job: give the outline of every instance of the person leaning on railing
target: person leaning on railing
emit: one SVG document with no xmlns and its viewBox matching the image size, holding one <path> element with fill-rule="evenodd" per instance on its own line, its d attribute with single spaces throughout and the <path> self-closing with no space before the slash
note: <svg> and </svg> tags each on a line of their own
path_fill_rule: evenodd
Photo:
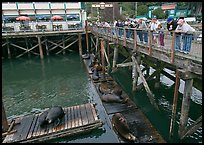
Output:
<svg viewBox="0 0 204 145">
<path fill-rule="evenodd" d="M 173 30 L 174 32 L 177 27 L 178 25 L 177 22 L 179 21 L 175 20 L 174 19 L 173 17 L 169 17 L 167 20 L 167 30 L 171 32 L 170 35 L 171 33 L 171 37 L 173 33 L 172 32 Z M 180 51 L 180 47 L 181 43 L 180 41 L 181 37 L 181 33 L 176 33 L 175 36 L 175 49 L 178 51 Z"/>
<path fill-rule="evenodd" d="M 186 33 L 190 31 L 190 32 L 194 32 L 196 30 L 192 27 L 182 19 L 178 19 L 180 20 L 177 22 L 178 25 L 175 31 L 176 32 L 184 32 L 183 39 L 183 49 L 184 53 L 188 53 L 190 52 L 192 43 L 193 35 L 192 33 Z"/>
<path fill-rule="evenodd" d="M 138 30 L 137 33 L 139 37 L 140 41 L 140 42 L 144 43 L 148 43 L 148 32 L 143 30 Z M 142 18 L 141 17 L 138 21 L 138 26 L 137 24 L 138 27 L 136 28 L 141 29 L 147 29 L 147 24 L 146 26 L 145 20 L 144 22 Z M 143 38 L 144 36 L 144 41 L 146 42 L 143 42 Z"/>
</svg>

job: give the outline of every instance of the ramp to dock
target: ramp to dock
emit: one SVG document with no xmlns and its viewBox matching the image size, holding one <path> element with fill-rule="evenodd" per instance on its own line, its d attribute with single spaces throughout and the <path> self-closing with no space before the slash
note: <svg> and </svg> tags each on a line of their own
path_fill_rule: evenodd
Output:
<svg viewBox="0 0 204 145">
<path fill-rule="evenodd" d="M 81 133 L 90 131 L 91 130 L 102 126 L 103 122 L 99 119 L 96 113 L 95 105 L 91 103 L 87 103 L 87 104 L 78 105 L 69 107 L 64 107 L 63 109 L 65 113 L 65 115 L 62 119 L 61 123 L 60 123 L 57 127 L 55 123 L 48 125 L 43 128 L 42 129 L 39 125 L 39 117 L 40 113 L 17 118 L 13 121 L 15 121 L 15 126 L 14 124 L 13 130 L 17 130 L 14 133 L 7 135 L 3 141 L 3 143 L 9 143 L 20 142 L 24 143 L 29 142 L 40 142 L 61 137 L 73 135 Z"/>
</svg>

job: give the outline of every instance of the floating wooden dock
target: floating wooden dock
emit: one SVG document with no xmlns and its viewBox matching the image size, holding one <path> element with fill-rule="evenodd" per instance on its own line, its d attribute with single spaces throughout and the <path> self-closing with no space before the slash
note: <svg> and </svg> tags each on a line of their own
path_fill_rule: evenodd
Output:
<svg viewBox="0 0 204 145">
<path fill-rule="evenodd" d="M 24 143 L 29 142 L 27 143 L 34 142 L 40 142 L 61 137 L 73 135 L 85 132 L 87 132 L 93 129 L 101 127 L 103 123 L 98 117 L 96 113 L 95 106 L 95 105 L 91 103 L 87 103 L 87 104 L 78 105 L 69 107 L 64 107 L 63 109 L 65 113 L 65 115 L 62 119 L 61 123 L 56 127 L 55 123 L 48 125 L 43 128 L 42 129 L 39 125 L 39 121 L 38 121 L 40 113 L 17 118 L 14 120 L 15 124 L 13 128 L 14 132 L 14 133 L 7 135 L 3 141 L 3 143 L 12 143 L 19 142 Z"/>
<path fill-rule="evenodd" d="M 113 114 L 117 113 L 121 113 L 126 119 L 129 126 L 133 134 L 139 138 L 139 142 L 142 143 L 164 143 L 166 142 L 156 129 L 152 126 L 150 122 L 143 113 L 139 110 L 135 104 L 124 91 L 122 91 L 122 95 L 123 97 L 127 97 L 129 98 L 127 102 L 125 103 L 110 103 L 102 102 L 103 105 L 110 120 L 111 122 Z M 90 59 L 83 59 L 88 75 L 89 73 L 90 78 L 92 78 L 92 74 L 93 74 L 89 66 L 91 62 L 91 59 L 93 59 L 93 54 L 91 54 Z M 100 83 L 105 81 L 101 79 L 98 80 L 100 81 L 94 81 L 91 79 L 93 84 L 94 84 L 96 90 L 100 98 L 102 95 L 98 88 Z M 118 136 L 119 142 L 124 143 L 124 142 L 127 143 L 130 142 L 126 140 L 122 137 L 116 132 L 115 132 Z M 106 73 L 105 75 L 106 81 L 114 81 L 111 77 L 111 76 Z M 102 73 L 100 70 L 99 73 L 100 78 L 102 78 Z"/>
</svg>

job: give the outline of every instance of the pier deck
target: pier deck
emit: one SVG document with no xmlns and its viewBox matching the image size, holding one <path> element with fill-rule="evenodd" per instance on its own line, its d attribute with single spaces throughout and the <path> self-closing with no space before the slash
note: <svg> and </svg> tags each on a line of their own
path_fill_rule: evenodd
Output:
<svg viewBox="0 0 204 145">
<path fill-rule="evenodd" d="M 17 125 L 14 125 L 13 130 L 17 130 L 15 132 L 6 136 L 3 142 L 4 143 L 9 143 L 20 142 L 24 143 L 29 142 L 40 142 L 61 137 L 73 135 L 89 131 L 96 128 L 101 127 L 103 123 L 97 116 L 94 104 L 88 103 L 86 104 L 79 105 L 68 107 L 64 107 L 63 109 L 65 113 L 65 115 L 62 120 L 60 124 L 56 127 L 56 123 L 48 125 L 43 128 L 40 127 L 38 122 L 39 116 L 40 113 L 17 118 L 15 120 L 15 124 Z"/>
</svg>

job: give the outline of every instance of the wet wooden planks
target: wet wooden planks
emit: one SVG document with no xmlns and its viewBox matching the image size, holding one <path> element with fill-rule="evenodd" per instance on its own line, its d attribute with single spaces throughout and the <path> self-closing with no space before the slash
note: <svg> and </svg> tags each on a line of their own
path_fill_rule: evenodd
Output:
<svg viewBox="0 0 204 145">
<path fill-rule="evenodd" d="M 51 124 L 44 127 L 43 128 L 39 126 L 39 116 L 40 114 L 31 115 L 16 119 L 15 122 L 20 122 L 20 124 L 14 126 L 14 129 L 18 131 L 14 133 L 6 136 L 3 142 L 3 143 L 24 142 L 29 142 L 40 141 L 57 138 L 61 135 L 61 136 L 70 135 L 73 133 L 79 133 L 84 131 L 85 130 L 94 129 L 94 128 L 102 126 L 103 123 L 101 122 L 97 116 L 94 104 L 90 103 L 79 105 L 68 107 L 63 108 L 65 115 L 58 126 L 56 126 L 56 123 Z"/>
</svg>

